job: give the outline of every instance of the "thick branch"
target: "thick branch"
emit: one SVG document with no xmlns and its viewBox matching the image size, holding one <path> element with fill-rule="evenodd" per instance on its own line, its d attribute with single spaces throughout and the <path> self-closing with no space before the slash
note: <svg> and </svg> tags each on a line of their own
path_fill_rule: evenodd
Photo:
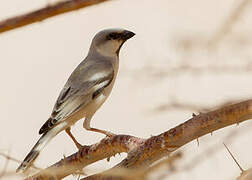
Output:
<svg viewBox="0 0 252 180">
<path fill-rule="evenodd" d="M 248 100 L 240 103 L 231 105 L 206 113 L 202 113 L 196 116 L 194 116 L 190 119 L 174 128 L 157 136 L 154 136 L 146 140 L 140 139 L 132 136 L 120 135 L 114 137 L 110 139 L 108 138 L 103 139 L 100 143 L 90 146 L 86 146 L 79 152 L 72 155 L 50 167 L 27 179 L 27 180 L 42 179 L 59 179 L 73 173 L 89 164 L 113 155 L 120 152 L 128 152 L 128 157 L 125 159 L 114 168 L 105 173 L 111 172 L 117 168 L 122 168 L 135 171 L 137 169 L 143 170 L 149 167 L 152 163 L 174 151 L 187 143 L 204 135 L 227 126 L 241 122 L 252 118 L 252 100 Z M 83 179 L 83 180 L 92 179 L 121 179 L 118 177 L 100 174 L 98 175 L 94 175 Z"/>
<path fill-rule="evenodd" d="M 106 138 L 102 139 L 99 143 L 89 146 L 84 146 L 80 151 L 73 154 L 61 160 L 55 164 L 33 176 L 26 178 L 26 180 L 44 180 L 51 179 L 49 180 L 57 179 L 61 179 L 82 169 L 86 166 L 100 160 L 111 157 L 118 153 L 124 152 L 128 152 L 134 148 L 138 146 L 146 140 L 140 139 L 132 136 L 124 135 L 118 135 L 111 138 Z"/>
<path fill-rule="evenodd" d="M 145 143 L 140 146 L 128 155 L 128 157 L 118 164 L 114 169 L 120 167 L 118 168 L 135 169 L 133 170 L 139 169 L 141 170 L 149 167 L 152 163 L 189 142 L 200 137 L 204 135 L 232 124 L 239 123 L 246 120 L 252 118 L 252 100 L 248 100 L 237 104 L 231 105 L 221 108 L 217 110 L 206 113 L 202 113 L 177 126 L 178 127 L 173 128 L 168 131 L 157 136 L 154 136 L 146 140 Z M 104 176 L 99 174 L 100 175 L 95 175 L 84 178 L 81 180 L 106 180 L 108 179 L 113 180 L 122 179 L 119 177 Z"/>
<path fill-rule="evenodd" d="M 217 110 L 206 113 L 202 113 L 198 115 L 193 117 L 189 120 L 168 131 L 157 136 L 152 137 L 146 141 L 143 145 L 136 150 L 137 153 L 132 154 L 119 165 L 122 167 L 132 168 L 151 165 L 156 159 L 160 159 L 165 153 L 173 151 L 178 148 L 193 140 L 198 138 L 206 134 L 211 133 L 216 130 L 220 129 L 229 125 L 235 124 L 252 118 L 252 100 L 250 100 L 235 104 L 221 108 Z"/>
<path fill-rule="evenodd" d="M 66 1 L 61 1 L 52 5 L 49 5 L 45 7 L 38 10 L 33 11 L 29 13 L 14 17 L 1 21 L 0 22 L 0 33 L 1 33 L 17 28 L 28 25 L 33 23 L 38 22 L 57 15 L 83 8 L 93 5 L 103 2 L 108 1 L 109 0 L 68 0 Z"/>
</svg>

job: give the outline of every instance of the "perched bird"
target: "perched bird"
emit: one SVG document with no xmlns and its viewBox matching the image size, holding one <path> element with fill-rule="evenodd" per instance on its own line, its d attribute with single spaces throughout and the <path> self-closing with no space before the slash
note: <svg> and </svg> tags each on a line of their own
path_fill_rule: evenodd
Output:
<svg viewBox="0 0 252 180">
<path fill-rule="evenodd" d="M 59 95 L 50 117 L 44 124 L 38 132 L 42 135 L 21 164 L 17 169 L 17 172 L 27 170 L 32 164 L 39 154 L 42 149 L 47 145 L 50 140 L 60 132 L 64 130 L 71 138 L 79 150 L 81 146 L 70 132 L 70 127 L 79 120 L 85 117 L 83 127 L 87 130 L 102 133 L 108 136 L 112 136 L 113 134 L 107 131 L 90 127 L 90 121 L 92 117 L 99 108 L 105 101 L 109 95 L 114 84 L 118 70 L 119 62 L 119 52 L 124 42 L 135 35 L 133 32 L 122 29 L 107 29 L 97 33 L 93 39 L 87 56 L 77 67 L 72 73 Z"/>
</svg>

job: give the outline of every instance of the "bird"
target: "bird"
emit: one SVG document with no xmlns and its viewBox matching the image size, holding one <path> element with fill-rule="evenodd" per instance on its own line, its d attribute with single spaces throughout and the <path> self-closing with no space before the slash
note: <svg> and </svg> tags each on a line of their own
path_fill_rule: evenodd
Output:
<svg viewBox="0 0 252 180">
<path fill-rule="evenodd" d="M 76 68 L 71 74 L 60 93 L 53 108 L 52 112 L 49 118 L 42 126 L 38 132 L 41 136 L 31 150 L 17 169 L 16 172 L 24 172 L 31 166 L 42 150 L 49 142 L 55 136 L 62 131 L 65 131 L 71 138 L 78 149 L 81 149 L 82 146 L 71 133 L 71 126 L 75 124 L 79 119 L 85 118 L 84 120 L 83 127 L 87 130 L 104 134 L 110 137 L 114 135 L 113 133 L 103 130 L 90 127 L 90 122 L 94 114 L 98 110 L 108 97 L 113 87 L 117 75 L 119 64 L 119 53 L 122 46 L 128 39 L 132 38 L 136 34 L 133 32 L 125 29 L 117 28 L 106 29 L 99 32 L 95 35 L 92 41 L 86 57 Z"/>
</svg>

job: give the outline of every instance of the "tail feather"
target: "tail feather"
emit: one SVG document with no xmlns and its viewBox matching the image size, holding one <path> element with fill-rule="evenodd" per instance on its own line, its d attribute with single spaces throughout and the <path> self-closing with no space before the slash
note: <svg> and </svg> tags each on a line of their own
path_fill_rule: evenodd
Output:
<svg viewBox="0 0 252 180">
<path fill-rule="evenodd" d="M 32 151 L 34 150 L 30 151 L 29 153 L 17 169 L 16 171 L 17 173 L 21 171 L 25 172 L 33 163 L 38 156 L 40 152 L 38 151 Z"/>
<path fill-rule="evenodd" d="M 38 156 L 40 152 L 49 142 L 49 141 L 61 131 L 66 128 L 67 123 L 65 122 L 63 122 L 55 127 L 49 131 L 43 134 L 37 142 L 29 153 L 25 158 L 21 164 L 17 169 L 16 172 L 24 171 L 22 172 L 24 172 L 31 166 Z"/>
<path fill-rule="evenodd" d="M 49 118 L 43 125 L 40 129 L 39 132 L 39 134 L 43 134 L 46 133 L 55 126 L 57 121 L 55 119 L 51 118 Z"/>
</svg>

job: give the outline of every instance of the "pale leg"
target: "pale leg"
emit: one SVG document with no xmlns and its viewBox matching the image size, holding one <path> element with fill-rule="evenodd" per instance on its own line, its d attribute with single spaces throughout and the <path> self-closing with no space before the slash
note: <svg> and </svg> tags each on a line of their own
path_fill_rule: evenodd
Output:
<svg viewBox="0 0 252 180">
<path fill-rule="evenodd" d="M 70 137 L 73 141 L 78 149 L 80 150 L 82 147 L 83 146 L 79 143 L 78 142 L 72 134 L 70 130 L 72 129 L 69 127 L 65 130 L 66 132 Z"/>
<path fill-rule="evenodd" d="M 96 132 L 101 133 L 109 137 L 111 137 L 115 135 L 115 134 L 112 133 L 108 131 L 98 129 L 94 128 L 91 128 L 90 126 L 90 122 L 92 117 L 90 118 L 86 117 L 84 121 L 83 126 L 86 130 L 91 131 L 92 131 Z"/>
</svg>

